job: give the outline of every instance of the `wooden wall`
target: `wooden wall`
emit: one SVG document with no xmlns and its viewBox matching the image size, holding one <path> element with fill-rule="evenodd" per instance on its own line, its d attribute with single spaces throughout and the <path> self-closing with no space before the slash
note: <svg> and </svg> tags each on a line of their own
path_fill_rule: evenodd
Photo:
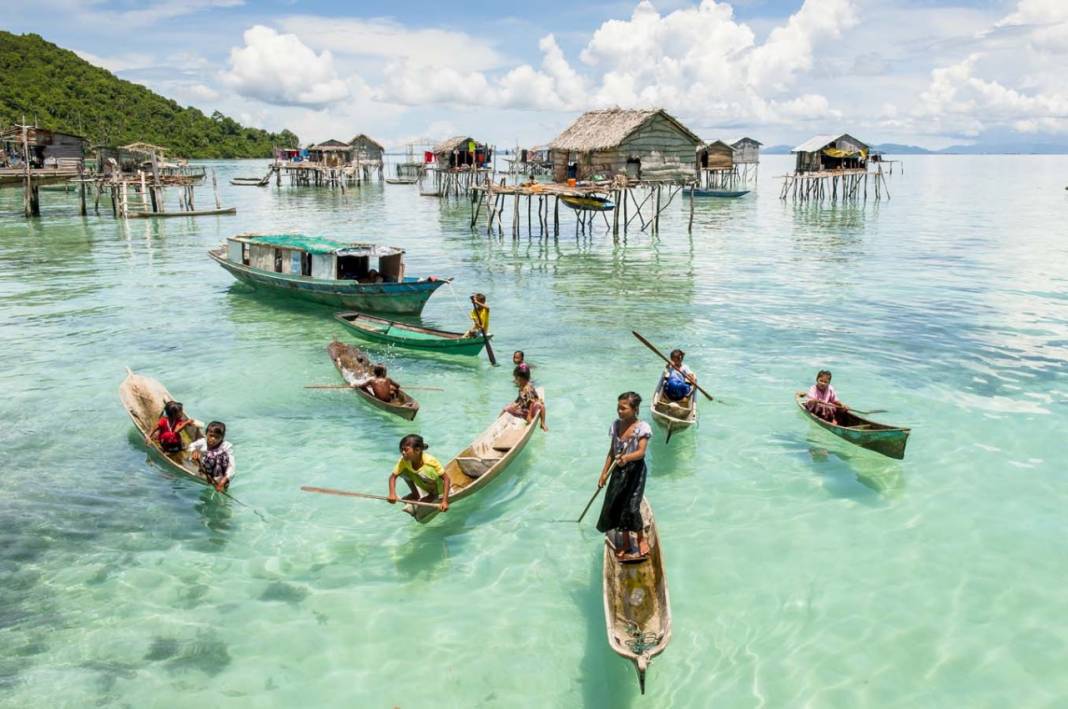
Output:
<svg viewBox="0 0 1068 709">
<path fill-rule="evenodd" d="M 567 162 L 578 160 L 577 179 L 584 180 L 598 175 L 610 179 L 618 175 L 627 174 L 633 177 L 648 180 L 691 179 L 695 177 L 695 154 L 699 142 L 677 129 L 675 125 L 660 115 L 627 137 L 620 145 L 607 150 L 579 153 L 556 150 L 552 151 L 554 179 L 561 182 L 567 177 Z"/>
</svg>

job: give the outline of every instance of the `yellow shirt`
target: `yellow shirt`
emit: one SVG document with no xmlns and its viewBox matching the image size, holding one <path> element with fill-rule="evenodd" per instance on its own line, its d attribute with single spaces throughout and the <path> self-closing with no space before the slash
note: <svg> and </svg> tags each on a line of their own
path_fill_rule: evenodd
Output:
<svg viewBox="0 0 1068 709">
<path fill-rule="evenodd" d="M 489 331 L 490 308 L 483 305 L 481 311 L 472 310 L 469 315 L 476 328 L 480 326 L 482 330 L 488 333 Z"/>
<path fill-rule="evenodd" d="M 394 474 L 404 478 L 425 492 L 442 495 L 444 491 L 444 468 L 436 458 L 424 452 L 422 456 L 423 465 L 419 469 L 414 469 L 409 461 L 401 457 L 394 468 Z"/>
</svg>

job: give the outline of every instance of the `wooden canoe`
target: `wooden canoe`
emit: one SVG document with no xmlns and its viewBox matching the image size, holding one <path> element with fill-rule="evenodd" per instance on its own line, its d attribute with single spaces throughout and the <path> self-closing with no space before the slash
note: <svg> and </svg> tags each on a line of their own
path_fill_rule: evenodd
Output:
<svg viewBox="0 0 1068 709">
<path fill-rule="evenodd" d="M 820 418 L 805 408 L 805 394 L 797 394 L 795 398 L 796 404 L 806 417 L 824 429 L 845 440 L 861 447 L 895 459 L 903 459 L 910 429 L 878 423 L 849 412 L 838 413 L 838 418 L 846 425 L 837 425 Z"/>
<path fill-rule="evenodd" d="M 449 501 L 451 510 L 453 504 L 476 493 L 487 486 L 504 472 L 524 448 L 538 425 L 538 416 L 528 423 L 508 413 L 502 413 L 490 426 L 477 436 L 471 444 L 443 466 L 451 484 Z M 404 510 L 413 516 L 419 523 L 426 523 L 440 512 L 435 508 L 405 505 Z M 544 388 L 537 388 L 539 398 L 544 402 Z"/>
<path fill-rule="evenodd" d="M 613 651 L 632 662 L 636 668 L 642 695 L 645 691 L 645 674 L 651 660 L 665 650 L 671 639 L 671 616 L 668 586 L 662 550 L 652 510 L 647 500 L 643 497 L 641 508 L 645 538 L 649 546 L 649 556 L 640 562 L 620 562 L 615 555 L 615 548 L 609 536 L 605 538 L 603 570 L 603 595 L 606 627 L 608 642 Z"/>
<path fill-rule="evenodd" d="M 417 182 L 417 178 L 413 177 L 407 178 L 393 177 L 388 178 L 384 178 L 385 184 L 398 184 L 405 185 L 414 184 Z"/>
<path fill-rule="evenodd" d="M 692 192 L 694 197 L 728 198 L 729 199 L 738 198 L 748 194 L 750 190 L 736 190 L 692 188 L 683 188 L 683 194 L 687 196 Z"/>
<path fill-rule="evenodd" d="M 129 416 L 143 438 L 154 429 L 157 422 L 162 415 L 165 403 L 176 400 L 159 381 L 127 370 L 127 376 L 119 388 L 120 399 Z M 198 465 L 191 460 L 187 452 L 165 453 L 154 439 L 150 445 L 151 450 L 166 463 L 168 469 L 206 485 L 212 485 L 200 471 Z M 182 429 L 180 434 L 183 444 L 187 445 L 203 435 L 200 424 L 194 420 L 194 423 Z"/>
<path fill-rule="evenodd" d="M 365 353 L 357 348 L 334 340 L 327 348 L 328 353 L 345 382 L 350 385 L 357 395 L 378 408 L 407 420 L 413 420 L 419 411 L 419 402 L 400 389 L 395 399 L 389 402 L 381 400 L 358 385 L 358 383 L 371 378 L 373 365 Z"/>
<path fill-rule="evenodd" d="M 473 337 L 464 337 L 464 333 L 453 332 L 418 326 L 356 312 L 342 312 L 334 314 L 337 320 L 351 329 L 356 335 L 368 340 L 385 343 L 405 348 L 449 354 L 478 356 L 485 344 L 484 338 L 480 335 Z"/>
<path fill-rule="evenodd" d="M 558 199 L 566 206 L 577 211 L 609 211 L 615 208 L 615 204 L 606 197 L 591 195 L 582 196 L 568 195 L 563 195 Z"/>
<path fill-rule="evenodd" d="M 687 405 L 682 405 L 667 398 L 663 393 L 663 389 L 667 375 L 667 369 L 661 376 L 654 394 L 651 409 L 653 420 L 667 430 L 667 441 L 669 441 L 674 432 L 687 429 L 697 422 L 697 393 L 695 389 L 688 398 Z"/>
<path fill-rule="evenodd" d="M 266 175 L 268 176 L 262 178 L 256 177 L 235 177 L 230 180 L 230 184 L 234 186 L 267 186 L 269 182 L 270 174 Z"/>
<path fill-rule="evenodd" d="M 229 208 L 225 208 L 189 211 L 157 212 L 131 212 L 127 214 L 127 218 L 168 218 L 189 217 L 219 215 L 232 215 L 237 213 L 236 206 Z"/>
</svg>

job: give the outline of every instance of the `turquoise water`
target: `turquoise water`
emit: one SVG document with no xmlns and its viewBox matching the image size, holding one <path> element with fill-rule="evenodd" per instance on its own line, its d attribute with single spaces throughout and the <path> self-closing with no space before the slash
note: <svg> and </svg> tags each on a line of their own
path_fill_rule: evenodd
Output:
<svg viewBox="0 0 1068 709">
<path fill-rule="evenodd" d="M 44 219 L 26 223 L 19 190 L 0 190 L 1 420 L 0 570 L 0 705 L 529 707 L 1052 706 L 1067 702 L 1068 598 L 1064 580 L 1068 493 L 1063 454 L 1068 427 L 1067 157 L 909 157 L 890 180 L 891 200 L 854 206 L 800 206 L 779 201 L 776 180 L 788 158 L 765 157 L 757 192 L 739 200 L 699 204 L 691 237 L 682 204 L 672 205 L 658 236 L 576 235 L 568 212 L 559 239 L 492 237 L 467 229 L 468 207 L 417 196 L 413 187 L 372 185 L 358 190 L 220 188 L 238 216 L 121 223 L 108 216 L 80 218 L 73 196 L 43 192 Z M 371 409 L 345 392 L 303 388 L 339 380 L 324 349 L 332 337 L 355 342 L 325 309 L 257 295 L 209 260 L 204 251 L 236 231 L 283 228 L 407 247 L 409 273 L 454 276 L 460 300 L 477 288 L 490 297 L 498 356 L 523 348 L 548 396 L 550 432 L 537 435 L 502 480 L 422 528 L 383 502 L 303 494 L 305 483 L 383 493 L 400 435 L 417 430 L 443 460 L 463 448 L 514 394 L 506 366 L 382 351 L 400 382 L 446 389 L 419 393 L 421 414 L 410 424 Z M 699 428 L 650 445 L 648 487 L 663 541 L 674 619 L 672 643 L 650 669 L 647 696 L 640 698 L 633 669 L 606 645 L 601 599 L 601 542 L 592 525 L 552 523 L 578 515 L 595 486 L 618 393 L 632 388 L 650 399 L 660 366 L 629 330 L 688 352 L 687 362 L 724 404 L 701 402 Z M 147 458 L 116 395 L 126 366 L 159 379 L 197 418 L 225 420 L 239 460 L 233 495 L 264 516 L 171 475 Z M 904 462 L 845 445 L 802 419 L 790 397 L 827 366 L 841 397 L 855 407 L 889 409 L 877 419 L 914 428 Z M 423 319 L 439 327 L 463 328 L 466 308 L 444 288 L 431 299 Z M 221 178 L 262 172 L 262 162 L 213 164 Z"/>
</svg>

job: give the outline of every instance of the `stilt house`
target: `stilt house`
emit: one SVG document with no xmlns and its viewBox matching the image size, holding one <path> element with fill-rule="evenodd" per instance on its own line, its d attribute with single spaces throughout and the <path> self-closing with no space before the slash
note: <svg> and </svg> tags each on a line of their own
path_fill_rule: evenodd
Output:
<svg viewBox="0 0 1068 709">
<path fill-rule="evenodd" d="M 731 146 L 734 150 L 734 164 L 748 164 L 759 163 L 759 151 L 762 144 L 760 142 L 748 137 L 744 137 L 730 143 Z"/>
<path fill-rule="evenodd" d="M 362 163 L 371 162 L 380 162 L 383 160 L 384 148 L 381 144 L 364 134 L 359 134 L 351 140 L 349 144 L 352 150 L 353 159 Z"/>
<path fill-rule="evenodd" d="M 731 170 L 735 162 L 733 148 L 722 140 L 716 140 L 699 147 L 697 151 L 698 167 L 702 169 L 721 170 Z"/>
<path fill-rule="evenodd" d="M 350 145 L 337 140 L 331 139 L 308 148 L 309 160 L 330 167 L 337 167 L 349 164 L 352 160 L 353 150 Z"/>
<path fill-rule="evenodd" d="M 443 141 L 433 148 L 434 161 L 438 170 L 446 170 L 469 166 L 479 167 L 492 160 L 492 151 L 487 145 L 478 142 L 468 136 L 456 136 Z"/>
<path fill-rule="evenodd" d="M 620 174 L 636 180 L 689 181 L 695 177 L 694 155 L 702 140 L 663 109 L 629 110 L 617 109 L 590 111 L 584 114 L 549 144 L 552 151 L 554 179 L 559 182 L 572 178 L 585 180 L 600 177 L 610 179 Z"/>
<path fill-rule="evenodd" d="M 870 150 L 868 145 L 847 134 L 841 134 L 837 136 L 827 135 L 814 137 L 794 148 L 791 152 L 796 155 L 796 173 L 815 172 L 848 169 L 866 169 Z"/>
<path fill-rule="evenodd" d="M 22 129 L 17 126 L 11 126 L 8 130 L 4 131 L 0 140 L 0 150 L 5 160 L 14 163 L 28 160 L 32 167 L 69 167 L 76 168 L 83 161 L 88 141 L 80 136 L 34 127 L 27 129 L 28 156 L 24 155 L 25 148 L 22 137 Z"/>
</svg>

